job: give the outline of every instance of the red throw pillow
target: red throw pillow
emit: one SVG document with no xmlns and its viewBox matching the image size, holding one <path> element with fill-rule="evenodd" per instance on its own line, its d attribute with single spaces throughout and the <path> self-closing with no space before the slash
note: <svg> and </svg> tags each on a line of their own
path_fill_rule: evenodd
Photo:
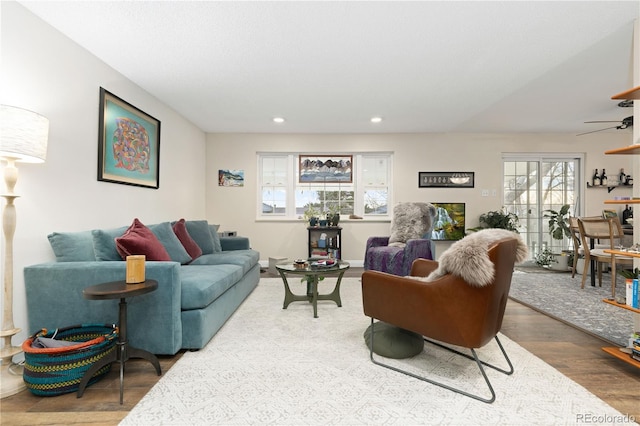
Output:
<svg viewBox="0 0 640 426">
<path fill-rule="evenodd" d="M 115 238 L 116 246 L 117 251 L 123 259 L 130 255 L 145 255 L 147 261 L 171 261 L 170 256 L 162 244 L 149 228 L 148 228 L 136 218 L 133 223 L 125 232 L 121 237 Z"/>
<path fill-rule="evenodd" d="M 184 218 L 183 218 L 173 224 L 173 230 L 179 240 L 189 255 L 192 259 L 196 259 L 202 255 L 202 250 L 189 234 L 186 227 L 186 223 Z"/>
</svg>

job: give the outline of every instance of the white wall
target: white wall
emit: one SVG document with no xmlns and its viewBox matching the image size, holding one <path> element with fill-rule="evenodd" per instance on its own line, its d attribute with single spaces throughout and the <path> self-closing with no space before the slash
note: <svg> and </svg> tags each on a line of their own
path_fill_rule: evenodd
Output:
<svg viewBox="0 0 640 426">
<path fill-rule="evenodd" d="M 20 175 L 16 188 L 21 197 L 16 200 L 17 226 L 14 242 L 14 323 L 24 330 L 13 341 L 14 345 L 23 342 L 27 332 L 26 306 L 22 271 L 24 266 L 55 259 L 46 236 L 53 231 L 73 231 L 126 225 L 136 216 L 145 224 L 170 220 L 205 217 L 205 134 L 189 122 L 136 85 L 16 3 L 1 1 L 1 51 L 0 102 L 32 110 L 50 118 L 50 131 L 47 160 L 45 164 L 18 164 Z M 98 114 L 100 85 L 161 121 L 160 186 L 158 190 L 97 181 Z"/>
<path fill-rule="evenodd" d="M 605 150 L 631 144 L 631 132 L 625 132 L 596 133 L 584 136 L 549 134 L 393 134 L 373 135 L 247 134 L 207 134 L 207 217 L 216 223 L 220 223 L 223 230 L 234 230 L 243 235 L 250 236 L 253 248 L 260 250 L 263 263 L 273 256 L 283 256 L 294 259 L 306 256 L 307 226 L 301 221 L 276 222 L 256 220 L 257 163 L 256 153 L 265 151 L 288 152 L 343 153 L 366 151 L 394 151 L 394 172 L 393 181 L 394 201 L 466 202 L 467 228 L 477 226 L 479 215 L 487 211 L 500 209 L 502 205 L 502 152 L 584 153 L 586 165 L 586 176 L 590 176 L 595 168 L 607 170 L 609 176 L 614 177 L 622 167 L 629 173 L 632 169 L 630 156 L 604 156 Z M 342 218 L 342 259 L 362 263 L 367 237 L 375 235 L 389 235 L 389 222 L 367 222 Z M 419 171 L 474 171 L 476 183 L 474 189 L 417 188 Z M 631 196 L 631 189 L 617 188 L 609 195 L 605 189 L 585 189 L 585 215 L 600 215 L 604 207 L 603 201 L 616 195 Z M 243 169 L 245 173 L 245 187 L 218 187 L 217 182 L 218 169 Z M 481 197 L 481 189 L 496 190 L 497 196 Z M 450 243 L 437 243 L 437 253 L 442 252 Z"/>
</svg>

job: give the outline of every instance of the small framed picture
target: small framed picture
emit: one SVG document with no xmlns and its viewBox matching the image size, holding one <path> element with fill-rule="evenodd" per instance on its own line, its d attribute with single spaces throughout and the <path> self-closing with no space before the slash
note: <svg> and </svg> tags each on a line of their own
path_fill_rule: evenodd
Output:
<svg viewBox="0 0 640 426">
<path fill-rule="evenodd" d="M 155 189 L 159 189 L 160 121 L 111 93 L 100 87 L 98 158 L 98 181 L 138 186 Z"/>
<path fill-rule="evenodd" d="M 428 187 L 435 188 L 474 188 L 474 172 L 419 172 L 419 188 L 424 188 Z"/>
<path fill-rule="evenodd" d="M 244 170 L 219 169 L 218 174 L 218 185 L 223 186 L 240 187 L 244 186 Z"/>
</svg>

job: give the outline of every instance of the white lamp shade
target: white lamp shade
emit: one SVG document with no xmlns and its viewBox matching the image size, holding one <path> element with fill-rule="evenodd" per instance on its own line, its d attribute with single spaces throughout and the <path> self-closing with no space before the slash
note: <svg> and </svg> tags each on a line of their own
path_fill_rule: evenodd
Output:
<svg viewBox="0 0 640 426">
<path fill-rule="evenodd" d="M 41 163 L 45 162 L 48 138 L 49 120 L 41 115 L 28 110 L 16 107 L 4 105 L 0 105 L 0 157 L 11 158 L 21 162 Z"/>
</svg>

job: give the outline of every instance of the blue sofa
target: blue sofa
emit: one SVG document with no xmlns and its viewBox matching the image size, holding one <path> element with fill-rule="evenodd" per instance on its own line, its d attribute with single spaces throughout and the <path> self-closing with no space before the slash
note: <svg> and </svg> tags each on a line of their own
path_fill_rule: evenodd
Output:
<svg viewBox="0 0 640 426">
<path fill-rule="evenodd" d="M 155 354 L 173 355 L 181 349 L 198 349 L 203 348 L 258 284 L 260 277 L 259 253 L 251 249 L 247 237 L 218 237 L 217 227 L 202 220 L 185 222 L 188 233 L 203 253 L 195 259 L 189 256 L 171 230 L 173 225 L 168 222 L 148 226 L 170 254 L 172 261 L 147 261 L 145 265 L 145 278 L 159 281 L 155 292 L 128 298 L 128 339 L 131 345 Z M 115 240 L 127 231 L 126 227 L 69 233 L 53 233 L 48 236 L 57 261 L 25 267 L 24 271 L 29 327 L 31 333 L 43 328 L 51 329 L 85 323 L 118 323 L 118 300 L 88 300 L 83 298 L 82 291 L 87 286 L 125 279 L 126 263 L 118 252 Z"/>
</svg>

